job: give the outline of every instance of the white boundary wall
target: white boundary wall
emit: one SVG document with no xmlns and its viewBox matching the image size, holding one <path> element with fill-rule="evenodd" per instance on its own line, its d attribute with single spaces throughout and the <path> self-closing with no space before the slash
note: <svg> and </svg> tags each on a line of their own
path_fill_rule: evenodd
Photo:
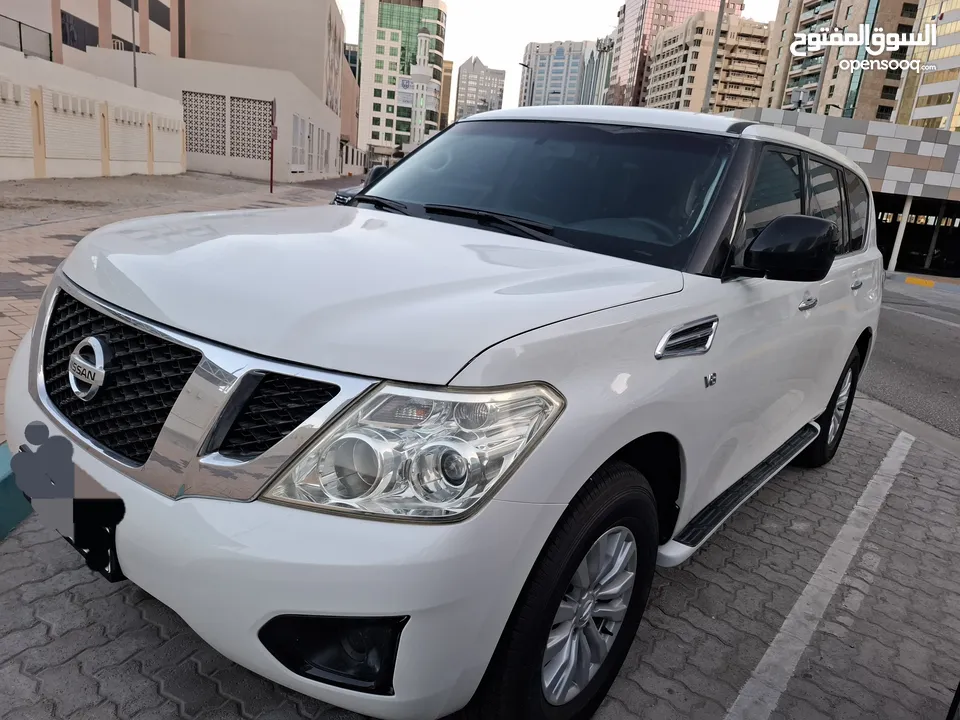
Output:
<svg viewBox="0 0 960 720">
<path fill-rule="evenodd" d="M 0 47 L 0 180 L 46 177 L 60 178 L 139 174 L 177 174 L 186 171 L 182 106 L 178 101 L 71 68 Z"/>
</svg>

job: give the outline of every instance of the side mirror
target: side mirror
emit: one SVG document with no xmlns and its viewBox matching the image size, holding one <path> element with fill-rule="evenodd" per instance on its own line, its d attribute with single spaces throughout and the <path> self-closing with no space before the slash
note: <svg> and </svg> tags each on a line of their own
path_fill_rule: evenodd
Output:
<svg viewBox="0 0 960 720">
<path fill-rule="evenodd" d="M 375 165 L 368 172 L 364 187 L 369 187 L 382 177 L 388 170 L 387 166 L 383 165 Z"/>
<path fill-rule="evenodd" d="M 771 221 L 749 245 L 744 254 L 744 268 L 752 275 L 764 276 L 770 279 L 797 282 L 816 282 L 825 278 L 831 268 L 839 238 L 839 231 L 836 224 L 825 219 L 801 215 L 783 215 Z"/>
</svg>

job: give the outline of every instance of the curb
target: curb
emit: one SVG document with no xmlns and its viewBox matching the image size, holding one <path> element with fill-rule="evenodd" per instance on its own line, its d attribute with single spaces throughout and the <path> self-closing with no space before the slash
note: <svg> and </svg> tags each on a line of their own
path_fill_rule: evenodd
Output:
<svg viewBox="0 0 960 720">
<path fill-rule="evenodd" d="M 938 281 L 922 276 L 915 276 L 896 273 L 887 273 L 886 280 L 916 286 L 930 288 L 934 288 L 945 291 L 960 292 L 960 283 L 945 281 Z"/>
<path fill-rule="evenodd" d="M 32 513 L 32 507 L 23 495 L 16 483 L 10 466 L 11 454 L 8 444 L 5 442 L 0 445 L 0 541 L 4 540 L 22 521 Z"/>
</svg>

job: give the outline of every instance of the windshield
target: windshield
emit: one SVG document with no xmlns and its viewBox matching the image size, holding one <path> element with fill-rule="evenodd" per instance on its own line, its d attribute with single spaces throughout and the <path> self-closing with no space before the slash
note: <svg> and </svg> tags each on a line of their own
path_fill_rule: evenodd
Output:
<svg viewBox="0 0 960 720">
<path fill-rule="evenodd" d="M 605 124 L 489 120 L 464 122 L 455 125 L 422 147 L 372 186 L 369 195 L 402 203 L 415 214 L 438 204 L 502 214 L 517 220 L 527 220 L 548 228 L 552 236 L 574 248 L 682 270 L 691 255 L 697 235 L 735 145 L 731 138 L 687 132 Z M 464 223 L 464 217 L 432 215 L 430 219 Z"/>
</svg>

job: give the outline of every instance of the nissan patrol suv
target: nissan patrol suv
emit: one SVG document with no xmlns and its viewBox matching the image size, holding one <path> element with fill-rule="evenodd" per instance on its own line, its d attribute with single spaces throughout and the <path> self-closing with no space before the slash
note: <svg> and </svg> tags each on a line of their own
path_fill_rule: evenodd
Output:
<svg viewBox="0 0 960 720">
<path fill-rule="evenodd" d="M 487 112 L 449 127 L 390 169 L 376 172 L 346 206 L 186 214 L 123 222 L 91 232 L 60 267 L 10 367 L 5 414 L 11 446 L 24 448 L 28 423 L 39 422 L 73 442 L 75 471 L 123 499 L 126 515 L 97 548 L 77 547 L 112 580 L 128 578 L 172 608 L 212 646 L 244 667 L 309 696 L 380 719 L 429 720 L 457 712 L 484 720 L 583 720 L 599 707 L 638 631 L 656 565 L 674 566 L 687 560 L 736 509 L 786 465 L 823 466 L 836 454 L 877 328 L 883 275 L 870 188 L 863 172 L 843 155 L 805 136 L 728 117 L 620 107 L 553 107 Z"/>
</svg>

